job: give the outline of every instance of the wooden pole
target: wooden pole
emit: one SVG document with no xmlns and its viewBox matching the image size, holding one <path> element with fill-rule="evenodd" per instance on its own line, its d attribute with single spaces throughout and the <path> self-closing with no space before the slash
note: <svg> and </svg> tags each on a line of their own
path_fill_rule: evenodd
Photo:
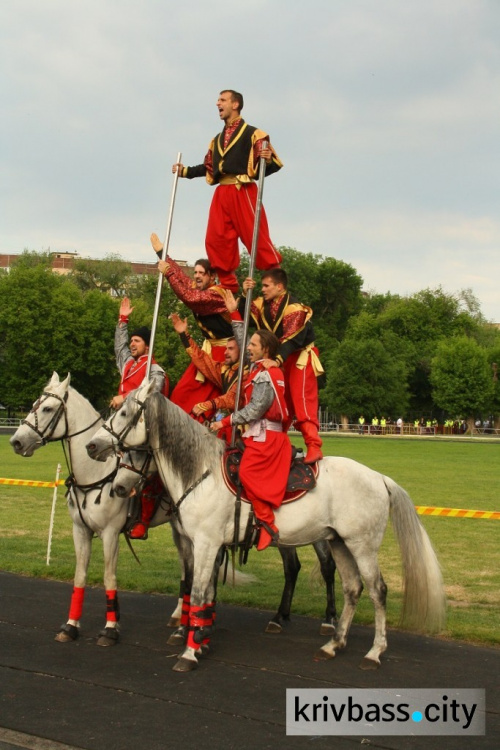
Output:
<svg viewBox="0 0 500 750">
<path fill-rule="evenodd" d="M 146 372 L 146 377 L 149 381 L 157 325 L 163 282 L 163 275 L 159 274 L 156 294 L 151 333 Z M 167 254 L 169 245 L 172 222 L 178 179 L 178 169 L 174 174 L 173 184 L 171 197 L 165 238 L 162 251 L 161 259 L 165 261 Z M 182 154 L 179 152 L 177 156 L 177 164 L 181 163 Z"/>
</svg>

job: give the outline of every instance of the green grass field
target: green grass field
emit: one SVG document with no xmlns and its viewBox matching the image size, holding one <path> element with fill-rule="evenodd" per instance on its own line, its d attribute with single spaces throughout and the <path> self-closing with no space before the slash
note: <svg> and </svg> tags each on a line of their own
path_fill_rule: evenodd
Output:
<svg viewBox="0 0 500 750">
<path fill-rule="evenodd" d="M 500 443 L 491 441 L 382 438 L 332 436 L 325 439 L 325 454 L 347 456 L 391 477 L 408 491 L 416 505 L 500 511 Z M 492 645 L 500 644 L 500 521 L 420 516 L 441 561 L 449 607 L 445 637 Z M 71 523 L 65 506 L 63 487 L 59 489 L 50 566 L 46 565 L 47 541 L 53 490 L 0 485 L 0 568 L 20 574 L 71 581 L 73 576 L 74 558 Z M 142 564 L 138 566 L 122 540 L 119 567 L 119 588 L 177 595 L 179 574 L 177 558 L 168 526 L 151 530 L 149 540 L 134 545 Z M 253 574 L 258 581 L 233 588 L 229 584 L 219 587 L 219 601 L 271 610 L 277 609 L 283 583 L 281 560 L 275 549 L 252 553 L 244 572 Z M 46 446 L 29 459 L 16 456 L 8 444 L 8 436 L 0 436 L 0 473 L 1 477 L 53 481 L 58 461 L 63 465 L 62 477 L 68 476 L 60 444 Z M 303 567 L 297 586 L 293 608 L 294 613 L 321 617 L 326 603 L 322 585 L 311 580 L 310 573 L 316 561 L 313 548 L 298 551 Z M 388 625 L 397 628 L 401 607 L 400 556 L 389 525 L 380 554 L 381 569 L 388 586 Z M 100 542 L 96 538 L 89 573 L 89 585 L 102 585 L 102 551 Z M 369 597 L 363 593 L 354 622 L 371 624 L 374 618 Z M 65 620 L 67 612 L 55 613 L 55 627 Z M 341 607 L 342 595 L 338 585 L 337 604 Z"/>
</svg>

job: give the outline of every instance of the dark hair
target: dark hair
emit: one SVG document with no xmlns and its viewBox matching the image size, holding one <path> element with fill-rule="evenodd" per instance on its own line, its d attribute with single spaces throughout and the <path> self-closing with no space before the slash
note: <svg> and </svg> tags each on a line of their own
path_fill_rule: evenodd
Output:
<svg viewBox="0 0 500 750">
<path fill-rule="evenodd" d="M 275 267 L 267 270 L 262 273 L 262 280 L 269 278 L 273 280 L 275 284 L 282 283 L 285 290 L 286 290 L 288 286 L 288 277 L 286 272 L 283 268 L 279 267 Z"/>
<path fill-rule="evenodd" d="M 215 275 L 215 271 L 211 266 L 209 260 L 206 258 L 201 258 L 195 262 L 194 266 L 199 265 L 200 265 L 204 268 L 205 272 L 211 275 Z"/>
<path fill-rule="evenodd" d="M 260 329 L 254 332 L 259 336 L 262 348 L 267 350 L 269 359 L 275 359 L 280 344 L 279 340 L 274 333 L 266 329 Z"/>
<path fill-rule="evenodd" d="M 231 100 L 238 103 L 238 114 L 243 108 L 244 104 L 243 95 L 240 93 L 230 89 L 225 89 L 220 92 L 220 94 L 227 93 L 231 93 Z"/>
<path fill-rule="evenodd" d="M 144 326 L 138 328 L 131 332 L 130 338 L 134 337 L 138 337 L 142 339 L 149 348 L 150 343 L 151 333 L 150 329 Z"/>
</svg>

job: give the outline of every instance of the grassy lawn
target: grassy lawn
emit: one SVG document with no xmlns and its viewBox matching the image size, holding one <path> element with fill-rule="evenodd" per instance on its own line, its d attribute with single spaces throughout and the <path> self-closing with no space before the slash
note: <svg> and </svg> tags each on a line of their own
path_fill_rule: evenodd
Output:
<svg viewBox="0 0 500 750">
<path fill-rule="evenodd" d="M 483 510 L 500 510 L 499 476 L 500 444 L 490 441 L 381 438 L 332 436 L 325 439 L 325 454 L 347 456 L 391 477 L 409 492 L 415 504 Z M 420 516 L 435 547 L 442 566 L 449 606 L 445 637 L 492 645 L 500 643 L 500 526 L 499 521 Z M 71 525 L 64 502 L 64 488 L 59 489 L 50 566 L 46 565 L 47 538 L 53 489 L 0 486 L 0 568 L 13 573 L 72 581 L 74 560 Z M 177 595 L 179 574 L 177 558 L 168 526 L 151 530 L 149 540 L 134 545 L 142 564 L 138 567 L 122 539 L 119 578 L 119 588 Z M 229 585 L 219 587 L 219 601 L 273 610 L 277 608 L 283 583 L 281 561 L 276 550 L 270 549 L 262 553 L 252 552 L 245 572 L 253 574 L 258 581 L 233 588 Z M 48 445 L 28 460 L 15 455 L 8 443 L 8 436 L 0 436 L 0 473 L 1 477 L 53 481 L 58 461 L 63 465 L 62 477 L 68 476 L 60 444 Z M 295 613 L 321 617 L 325 606 L 323 587 L 310 578 L 316 555 L 311 547 L 298 551 L 303 566 L 292 607 Z M 397 628 L 401 605 L 400 557 L 389 525 L 380 554 L 381 569 L 388 586 L 388 625 Z M 100 543 L 96 539 L 89 571 L 89 584 L 102 584 L 102 552 Z M 373 623 L 373 610 L 368 596 L 363 594 L 355 619 L 357 623 Z M 66 612 L 56 614 L 57 625 L 66 618 Z M 341 606 L 342 596 L 338 585 L 337 604 Z"/>
</svg>

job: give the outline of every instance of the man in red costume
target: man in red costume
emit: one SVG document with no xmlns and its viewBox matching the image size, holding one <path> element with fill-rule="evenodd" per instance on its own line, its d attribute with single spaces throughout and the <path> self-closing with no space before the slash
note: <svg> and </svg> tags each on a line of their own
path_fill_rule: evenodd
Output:
<svg viewBox="0 0 500 750">
<path fill-rule="evenodd" d="M 252 301 L 251 317 L 257 328 L 270 330 L 279 338 L 280 344 L 275 360 L 265 365 L 282 367 L 285 375 L 287 405 L 290 417 L 286 429 L 295 421 L 296 428 L 302 433 L 307 450 L 304 462 L 310 464 L 322 459 L 322 441 L 319 435 L 317 378 L 323 371 L 314 342 L 314 331 L 311 323 L 312 309 L 296 300 L 287 290 L 288 281 L 286 272 L 280 267 L 264 272 L 262 278 L 262 296 Z M 243 285 L 245 291 L 255 286 L 255 280 L 248 278 Z M 245 301 L 243 297 L 239 303 L 244 308 Z"/>
<path fill-rule="evenodd" d="M 193 279 L 168 255 L 164 261 L 160 260 L 158 267 L 169 283 L 176 296 L 191 310 L 204 337 L 203 351 L 207 353 L 214 362 L 223 362 L 228 339 L 233 337 L 231 318 L 224 301 L 225 291 L 221 286 L 215 283 L 215 275 L 207 259 L 196 260 Z M 205 402 L 220 396 L 220 390 L 191 362 L 175 387 L 171 395 L 171 401 L 188 413 L 193 413 L 193 407 L 200 402 Z M 156 234 L 151 234 L 151 241 L 156 253 L 161 254 L 163 245 Z"/>
<path fill-rule="evenodd" d="M 173 164 L 172 171 L 187 179 L 205 177 L 208 184 L 218 186 L 214 194 L 210 208 L 205 242 L 207 255 L 211 265 L 215 270 L 222 286 L 237 293 L 238 285 L 234 271 L 238 268 L 240 260 L 238 242 L 239 238 L 250 253 L 252 243 L 255 215 L 259 161 L 262 156 L 266 162 L 266 176 L 278 171 L 283 165 L 269 142 L 269 134 L 245 123 L 240 114 L 243 107 L 243 95 L 233 90 L 222 90 L 216 103 L 220 118 L 224 123 L 223 131 L 212 139 L 203 163 L 196 166 L 186 167 L 182 164 Z M 282 258 L 270 239 L 267 218 L 262 206 L 257 246 L 256 267 L 262 270 L 279 265 Z M 268 145 L 264 149 L 264 140 Z"/>
<path fill-rule="evenodd" d="M 189 334 L 187 320 L 183 320 L 175 313 L 170 316 L 174 327 L 194 365 L 218 389 L 219 395 L 209 400 L 196 404 L 191 411 L 197 416 L 202 416 L 207 413 L 230 412 L 234 411 L 238 378 L 240 350 L 235 338 L 228 338 L 223 362 L 213 361 L 211 357 L 199 347 Z M 219 436 L 229 444 L 231 440 L 231 429 L 220 432 Z"/>
<path fill-rule="evenodd" d="M 133 310 L 127 297 L 121 300 L 118 323 L 115 332 L 115 354 L 117 366 L 121 376 L 118 394 L 111 399 L 110 406 L 115 409 L 119 409 L 129 393 L 141 385 L 146 375 L 151 331 L 145 326 L 132 331 L 129 344 L 128 325 L 129 317 Z M 129 537 L 136 539 L 146 539 L 148 534 L 148 528 L 155 509 L 155 494 L 159 489 L 154 476 L 144 487 L 141 497 L 141 521 L 136 523 L 129 531 Z M 150 378 L 155 384 L 155 389 L 161 392 L 168 397 L 169 381 L 163 369 L 153 358 L 151 363 Z"/>
<path fill-rule="evenodd" d="M 219 421 L 211 424 L 210 429 L 216 431 L 236 425 L 250 425 L 243 435 L 245 446 L 240 467 L 240 478 L 248 498 L 251 502 L 260 527 L 260 532 L 257 550 L 263 550 L 274 540 L 279 540 L 273 508 L 280 506 L 284 498 L 291 461 L 292 447 L 284 426 L 289 419 L 285 399 L 285 385 L 282 371 L 276 367 L 266 369 L 265 362 L 276 357 L 279 341 L 270 331 L 260 330 L 252 335 L 248 344 L 250 372 L 243 386 L 245 406 Z"/>
</svg>

